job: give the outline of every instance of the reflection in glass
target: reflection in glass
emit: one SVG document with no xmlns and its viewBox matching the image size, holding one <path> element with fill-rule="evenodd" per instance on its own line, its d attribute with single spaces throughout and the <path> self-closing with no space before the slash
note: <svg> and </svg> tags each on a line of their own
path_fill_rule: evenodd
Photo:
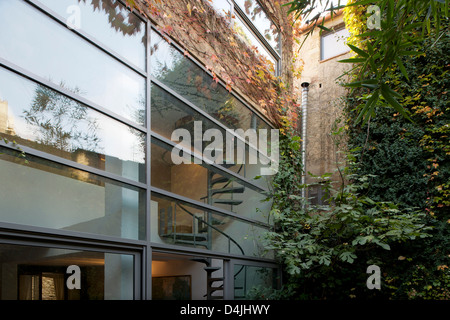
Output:
<svg viewBox="0 0 450 320">
<path fill-rule="evenodd" d="M 0 120 L 0 133 L 10 140 L 14 140 L 19 144 L 28 146 L 42 151 L 132 179 L 144 181 L 145 177 L 145 154 L 144 147 L 145 135 L 100 113 L 93 110 L 86 106 L 41 85 L 36 84 L 0 67 Z M 78 88 L 65 88 L 71 91 L 78 93 Z"/>
<path fill-rule="evenodd" d="M 69 88 L 78 88 L 77 93 L 93 102 L 130 120 L 144 125 L 145 103 L 145 78 L 120 63 L 105 53 L 91 45 L 68 29 L 54 21 L 25 2 L 16 0 L 0 1 L 0 30 L 9 31 L 0 33 L 0 57 L 58 85 L 62 84 Z"/>
<path fill-rule="evenodd" d="M 17 153 L 7 148 L 0 148 L 0 201 L 1 205 L 0 222 L 20 224 L 39 227 L 74 231 L 139 240 L 145 240 L 145 190 L 143 190 L 78 170 L 32 156 L 28 153 L 26 157 L 27 163 L 17 157 Z"/>
<path fill-rule="evenodd" d="M 233 26 L 234 29 L 240 37 L 247 45 L 255 50 L 260 54 L 266 59 L 266 64 L 271 72 L 275 73 L 276 68 L 277 64 L 275 59 L 256 37 L 245 23 L 238 17 L 240 16 L 235 16 Z"/>
<path fill-rule="evenodd" d="M 264 249 L 261 241 L 267 229 L 237 219 L 232 217 L 223 215 L 192 206 L 185 203 L 161 196 L 156 196 L 153 192 L 151 202 L 151 240 L 152 242 L 194 247 L 226 253 L 261 257 L 271 255 Z"/>
<path fill-rule="evenodd" d="M 346 28 L 342 28 L 334 32 L 326 34 L 321 37 L 321 60 L 325 60 L 336 56 L 349 51 L 350 50 L 346 43 L 346 41 L 350 34 Z"/>
<path fill-rule="evenodd" d="M 275 51 L 281 54 L 280 49 L 280 34 L 278 29 L 267 15 L 257 0 L 235 0 L 235 1 L 250 20 L 256 28 L 272 47 Z"/>
<path fill-rule="evenodd" d="M 223 277 L 223 262 L 219 259 L 201 259 L 197 256 L 183 254 L 161 253 L 152 251 L 152 300 L 204 300 L 208 299 L 205 293 L 207 290 L 207 273 L 204 268 L 208 265 L 218 268 L 214 273 L 214 277 Z M 223 296 L 223 292 L 216 291 L 215 293 Z M 220 285 L 220 282 L 215 282 L 214 286 Z"/>
<path fill-rule="evenodd" d="M 151 39 L 152 39 L 151 48 L 151 61 L 152 75 L 160 81 L 195 105 L 206 112 L 229 128 L 233 129 L 238 128 L 247 129 L 251 127 L 252 123 L 252 112 L 230 94 L 222 85 L 218 83 L 208 74 L 168 43 L 155 32 L 152 32 Z"/>
<path fill-rule="evenodd" d="M 218 14 L 225 17 L 230 18 L 232 10 L 232 6 L 230 2 L 227 0 L 212 0 L 208 3 L 215 9 Z"/>
<path fill-rule="evenodd" d="M 171 159 L 171 148 L 164 144 L 156 141 L 152 144 L 151 153 L 152 156 L 151 165 L 152 186 L 195 200 L 229 211 L 236 213 L 245 217 L 263 222 L 268 222 L 267 214 L 270 209 L 269 202 L 263 202 L 266 196 L 240 183 L 237 179 L 230 176 L 226 176 L 219 171 L 210 166 L 195 164 L 174 164 Z M 240 170 L 245 170 L 243 163 Z"/>
<path fill-rule="evenodd" d="M 131 13 L 120 1 L 108 0 L 101 1 L 95 0 L 38 0 L 68 21 L 75 14 L 79 14 L 79 24 L 77 27 L 98 39 L 102 43 L 106 45 L 142 69 L 145 69 L 146 43 L 146 24 L 136 15 Z"/>
<path fill-rule="evenodd" d="M 254 266 L 242 265 L 236 264 L 234 268 L 235 277 L 234 278 L 234 300 L 243 299 L 256 300 L 261 299 L 263 295 L 268 296 L 273 290 L 277 289 L 277 284 L 278 280 L 277 273 L 277 269 L 273 268 Z"/>
<path fill-rule="evenodd" d="M 78 250 L 74 250 L 44 247 L 4 244 L 0 244 L 0 300 L 129 300 L 134 299 L 134 257 L 130 255 Z M 73 272 L 67 272 L 69 266 L 79 266 L 79 273 L 80 289 L 67 287 L 67 280 L 73 284 L 75 280 L 69 279 Z"/>
<path fill-rule="evenodd" d="M 184 129 L 188 131 L 192 141 L 174 141 L 174 143 L 184 147 L 189 150 L 193 150 L 200 155 L 203 155 L 203 151 L 211 144 L 211 141 L 204 141 L 197 145 L 194 141 L 196 133 L 195 124 L 201 122 L 201 131 L 197 130 L 203 136 L 206 130 L 211 129 L 219 130 L 224 140 L 223 145 L 225 150 L 227 147 L 227 132 L 223 129 L 176 98 L 155 85 L 151 86 L 151 122 L 152 130 L 162 136 L 170 140 L 173 132 L 177 129 Z M 259 186 L 266 188 L 263 179 L 254 179 L 261 174 L 260 169 L 263 166 L 259 160 L 255 164 L 250 164 L 247 145 L 245 152 L 241 152 L 243 156 L 238 158 L 239 153 L 243 148 L 238 147 L 237 138 L 233 138 L 233 153 L 235 157 L 233 162 L 227 165 L 224 161 L 220 164 L 230 170 L 237 173 L 246 178 L 255 182 Z M 241 163 L 245 164 L 243 167 Z"/>
</svg>

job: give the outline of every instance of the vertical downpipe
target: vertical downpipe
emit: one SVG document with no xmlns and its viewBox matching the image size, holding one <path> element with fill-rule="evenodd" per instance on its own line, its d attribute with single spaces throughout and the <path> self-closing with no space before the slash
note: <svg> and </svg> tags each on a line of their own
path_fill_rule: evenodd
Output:
<svg viewBox="0 0 450 320">
<path fill-rule="evenodd" d="M 307 127 L 307 113 L 308 99 L 309 83 L 304 81 L 301 85 L 302 89 L 302 105 L 301 103 L 302 113 L 302 165 L 303 169 L 302 178 L 302 184 L 304 185 L 306 182 L 306 149 Z M 306 190 L 304 187 L 302 190 L 302 197 L 305 198 L 306 196 Z"/>
</svg>

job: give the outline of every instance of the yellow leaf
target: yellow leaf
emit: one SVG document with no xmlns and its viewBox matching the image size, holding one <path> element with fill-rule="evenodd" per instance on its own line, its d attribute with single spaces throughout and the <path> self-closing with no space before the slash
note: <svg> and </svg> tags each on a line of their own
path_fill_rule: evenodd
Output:
<svg viewBox="0 0 450 320">
<path fill-rule="evenodd" d="M 187 7 L 189 14 L 190 17 L 192 13 L 190 4 L 187 4 Z"/>
</svg>

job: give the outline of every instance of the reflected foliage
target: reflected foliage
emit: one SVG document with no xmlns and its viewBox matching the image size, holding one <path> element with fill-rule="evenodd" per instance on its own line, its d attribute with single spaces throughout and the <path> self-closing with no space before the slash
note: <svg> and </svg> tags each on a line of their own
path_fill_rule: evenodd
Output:
<svg viewBox="0 0 450 320">
<path fill-rule="evenodd" d="M 35 92 L 35 96 L 29 109 L 23 111 L 23 116 L 27 123 L 32 126 L 37 142 L 49 146 L 70 152 L 80 149 L 91 151 L 98 151 L 100 140 L 97 135 L 97 130 L 99 125 L 96 119 L 89 117 L 87 107 L 42 85 L 38 85 Z M 73 90 L 78 95 L 81 91 L 77 88 Z M 64 88 L 64 83 L 59 84 Z"/>
<path fill-rule="evenodd" d="M 78 0 L 79 2 L 91 4 L 94 10 L 104 11 L 108 16 L 108 20 L 110 24 L 116 31 L 121 33 L 124 35 L 133 35 L 140 32 L 143 25 L 141 19 L 137 15 L 131 14 L 124 14 L 123 6 L 120 1 L 91 0 Z"/>
</svg>

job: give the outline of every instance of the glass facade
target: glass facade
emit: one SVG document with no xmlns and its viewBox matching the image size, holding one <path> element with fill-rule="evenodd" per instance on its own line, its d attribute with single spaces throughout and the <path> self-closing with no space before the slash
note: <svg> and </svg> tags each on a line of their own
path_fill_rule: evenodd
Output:
<svg viewBox="0 0 450 320">
<path fill-rule="evenodd" d="M 223 17 L 230 22 L 230 25 L 244 43 L 262 57 L 264 58 L 267 66 L 272 73 L 278 75 L 279 73 L 281 57 L 281 35 L 280 30 L 269 17 L 261 5 L 258 0 L 208 0 L 218 15 Z"/>
<path fill-rule="evenodd" d="M 333 32 L 326 33 L 321 36 L 321 60 L 326 60 L 332 58 L 349 51 L 349 48 L 346 43 L 347 39 L 350 35 L 349 31 L 343 26 L 337 30 Z"/>
<path fill-rule="evenodd" d="M 270 125 L 241 98 L 229 92 L 198 63 L 183 55 L 177 46 L 164 40 L 147 20 L 125 7 L 121 1 L 35 0 L 0 0 L 0 30 L 8 30 L 0 35 L 0 299 L 53 300 L 67 299 L 156 299 L 175 298 L 208 299 L 212 296 L 235 299 L 236 276 L 232 261 L 251 261 L 255 267 L 269 264 L 278 270 L 271 253 L 264 250 L 262 239 L 271 226 L 268 216 L 271 202 L 267 200 L 268 178 L 260 177 L 261 163 L 246 163 L 257 144 L 247 140 L 245 130 L 271 130 Z M 199 161 L 211 143 L 185 144 L 190 163 L 175 163 L 171 155 L 178 142 L 173 139 L 173 132 L 180 128 L 195 136 L 194 123 L 202 123 L 201 136 L 210 128 L 223 135 L 223 145 L 232 140 L 233 163 Z M 210 286 L 211 266 L 215 266 L 214 272 L 223 274 L 222 293 Z M 72 268 L 78 272 L 81 289 L 73 288 L 70 281 Z M 167 283 L 178 289 L 165 292 Z M 169 248 L 172 256 L 165 253 Z"/>
<path fill-rule="evenodd" d="M 0 244 L 0 300 L 130 300 L 135 298 L 135 286 L 134 275 L 135 256 L 128 254 L 121 254 L 105 252 L 55 248 L 42 246 L 31 246 L 4 244 Z"/>
</svg>

